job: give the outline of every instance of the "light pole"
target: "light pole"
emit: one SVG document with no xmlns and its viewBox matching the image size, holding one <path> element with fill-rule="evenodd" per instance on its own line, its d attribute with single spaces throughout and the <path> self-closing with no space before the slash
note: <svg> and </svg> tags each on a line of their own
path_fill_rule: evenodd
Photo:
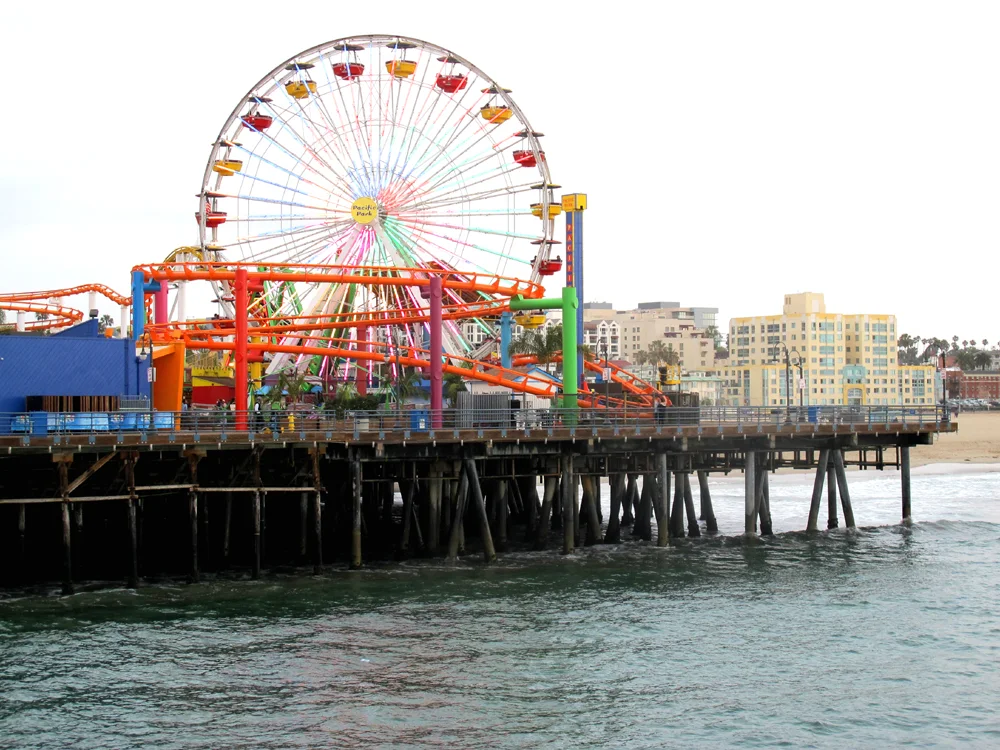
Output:
<svg viewBox="0 0 1000 750">
<path fill-rule="evenodd" d="M 608 360 L 608 342 L 606 338 L 602 340 L 602 346 L 604 362 L 604 371 L 602 375 L 605 382 L 605 410 L 609 409 L 610 378 L 608 376 L 610 372 L 610 364 Z"/>
<path fill-rule="evenodd" d="M 802 354 L 797 351 L 794 347 L 791 351 L 791 353 L 795 358 L 792 364 L 798 368 L 799 374 L 799 401 L 800 413 L 799 418 L 801 421 L 801 413 L 804 406 L 803 401 L 805 386 L 802 361 L 803 361 Z"/>
<path fill-rule="evenodd" d="M 791 423 L 791 403 L 790 380 L 791 365 L 790 358 L 790 354 L 789 350 L 784 342 L 778 341 L 775 348 L 780 345 L 784 353 L 786 389 L 785 395 L 786 407 L 786 423 Z M 772 362 L 776 362 L 776 357 L 772 357 Z M 799 364 L 800 371 L 801 373 L 801 364 Z M 799 358 L 801 361 L 801 354 Z"/>
</svg>

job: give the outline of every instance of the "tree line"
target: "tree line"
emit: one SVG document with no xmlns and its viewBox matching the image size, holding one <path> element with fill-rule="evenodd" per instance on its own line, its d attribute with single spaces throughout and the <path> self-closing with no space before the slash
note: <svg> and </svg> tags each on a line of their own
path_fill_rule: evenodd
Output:
<svg viewBox="0 0 1000 750">
<path fill-rule="evenodd" d="M 957 365 L 963 370 L 985 370 L 991 368 L 996 350 L 990 351 L 985 348 L 989 346 L 989 340 L 963 339 L 954 334 L 951 339 L 932 337 L 922 337 L 903 333 L 898 340 L 898 364 L 903 365 L 917 365 L 936 361 L 943 354 L 953 356 Z"/>
</svg>

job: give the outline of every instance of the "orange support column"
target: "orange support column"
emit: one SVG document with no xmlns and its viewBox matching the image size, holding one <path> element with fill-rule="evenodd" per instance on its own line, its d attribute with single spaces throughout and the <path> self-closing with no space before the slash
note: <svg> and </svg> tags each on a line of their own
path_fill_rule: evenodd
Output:
<svg viewBox="0 0 1000 750">
<path fill-rule="evenodd" d="M 368 369 L 370 365 L 366 361 L 363 365 L 361 360 L 355 360 L 355 387 L 358 395 L 367 395 L 368 377 L 369 373 Z M 356 328 L 356 347 L 357 351 L 367 351 L 368 347 L 367 343 L 368 339 L 368 326 L 358 325 Z"/>
<path fill-rule="evenodd" d="M 235 301 L 235 346 L 234 350 L 235 402 L 236 410 L 235 421 L 238 432 L 247 430 L 248 358 L 248 306 L 249 302 L 248 285 L 248 271 L 244 268 L 238 268 L 235 272 L 233 289 Z"/>
</svg>

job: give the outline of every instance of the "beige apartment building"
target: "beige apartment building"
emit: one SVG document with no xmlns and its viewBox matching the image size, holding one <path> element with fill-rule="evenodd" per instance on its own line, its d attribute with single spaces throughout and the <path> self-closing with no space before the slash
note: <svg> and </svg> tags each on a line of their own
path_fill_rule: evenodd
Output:
<svg viewBox="0 0 1000 750">
<path fill-rule="evenodd" d="M 615 311 L 611 303 L 584 303 L 584 341 L 597 356 L 603 356 L 604 346 L 608 346 L 610 358 L 632 361 L 638 352 L 647 350 L 652 341 L 661 340 L 679 356 L 682 371 L 701 371 L 714 367 L 714 339 L 705 330 L 716 325 L 717 308 L 695 307 L 682 307 L 678 302 L 654 302 L 640 303 L 636 309 Z"/>
<path fill-rule="evenodd" d="M 933 405 L 936 401 L 934 368 L 930 366 L 898 366 L 897 361 L 897 328 L 895 316 L 886 314 L 843 314 L 827 312 L 822 293 L 786 294 L 781 315 L 734 318 L 729 323 L 730 358 L 720 371 L 725 381 L 723 403 L 730 405 L 786 405 L 790 396 L 792 405 Z M 792 366 L 786 370 L 785 363 L 786 348 Z"/>
</svg>

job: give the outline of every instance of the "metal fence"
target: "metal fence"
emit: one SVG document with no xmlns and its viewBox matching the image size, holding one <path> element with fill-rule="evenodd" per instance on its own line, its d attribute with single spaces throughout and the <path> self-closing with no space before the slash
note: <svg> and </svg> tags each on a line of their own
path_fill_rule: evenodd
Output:
<svg viewBox="0 0 1000 750">
<path fill-rule="evenodd" d="M 303 409 L 238 413 L 230 410 L 188 410 L 179 412 L 133 411 L 73 413 L 38 412 L 0 413 L 0 435 L 20 436 L 25 443 L 48 436 L 149 434 L 186 434 L 190 442 L 237 433 L 241 439 L 315 436 L 378 434 L 406 438 L 415 434 L 438 432 L 522 432 L 588 429 L 619 433 L 625 431 L 659 430 L 689 426 L 761 428 L 766 425 L 808 431 L 819 425 L 846 425 L 869 426 L 874 431 L 886 425 L 947 426 L 951 413 L 941 406 L 902 407 L 896 406 L 817 406 L 785 408 L 708 406 L 691 408 L 677 407 L 639 410 L 583 409 L 447 409 L 436 411 L 418 408 L 337 413 L 331 411 Z"/>
</svg>

